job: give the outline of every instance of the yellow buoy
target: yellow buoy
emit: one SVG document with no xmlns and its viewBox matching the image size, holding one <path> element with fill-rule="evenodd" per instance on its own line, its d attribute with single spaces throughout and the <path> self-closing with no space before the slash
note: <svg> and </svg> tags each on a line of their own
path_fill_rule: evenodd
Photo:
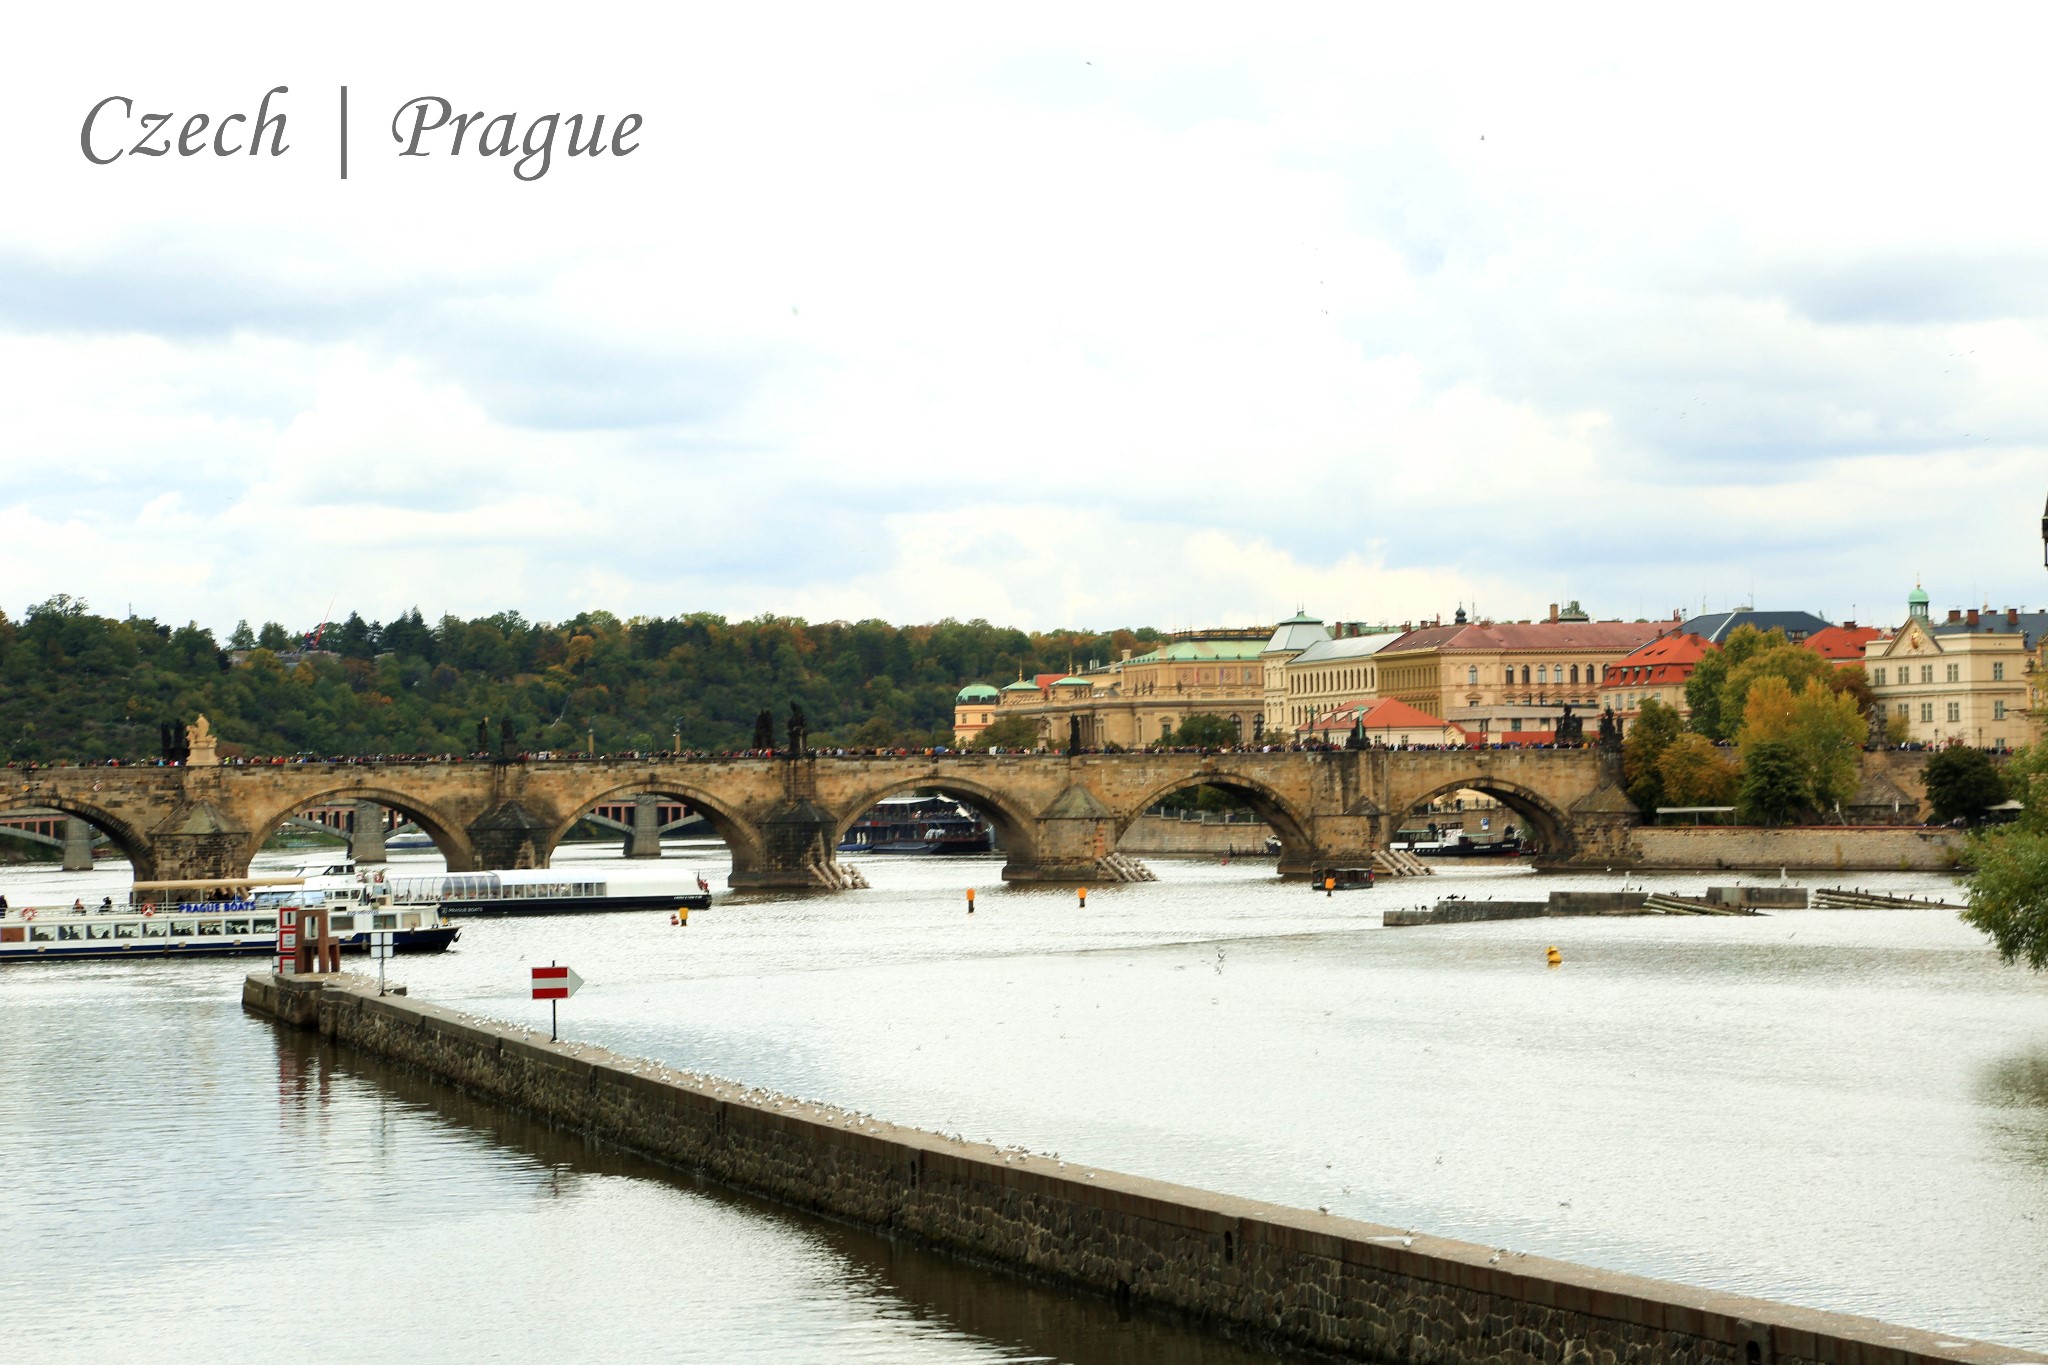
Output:
<svg viewBox="0 0 2048 1365">
<path fill-rule="evenodd" d="M 970 914 L 974 913 L 975 890 L 969 887 L 966 891 L 967 912 Z"/>
<path fill-rule="evenodd" d="M 1546 949 L 1546 958 L 1548 966 L 1556 967 L 1561 965 L 1562 957 L 1557 947 L 1551 946 Z"/>
<path fill-rule="evenodd" d="M 1085 909 L 1088 892 L 1087 888 L 1084 887 L 1079 889 L 1078 895 L 1080 907 Z"/>
</svg>

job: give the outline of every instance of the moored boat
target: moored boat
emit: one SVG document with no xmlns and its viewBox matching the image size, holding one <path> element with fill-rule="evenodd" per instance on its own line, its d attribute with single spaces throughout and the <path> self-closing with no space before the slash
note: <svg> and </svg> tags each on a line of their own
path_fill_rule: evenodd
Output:
<svg viewBox="0 0 2048 1365">
<path fill-rule="evenodd" d="M 135 883 L 122 904 L 103 903 L 101 907 L 27 907 L 9 910 L 0 922 L 0 964 L 61 959 L 110 959 L 172 957 L 276 956 L 280 909 L 320 904 L 328 910 L 330 930 L 344 953 L 367 953 L 372 931 L 391 930 L 395 952 L 442 952 L 455 941 L 460 928 L 447 922 L 436 904 L 403 903 L 369 888 L 307 888 L 299 877 Z"/>
<path fill-rule="evenodd" d="M 585 869 L 456 873 L 408 874 L 390 872 L 358 873 L 349 864 L 331 866 L 327 872 L 371 878 L 371 884 L 389 886 L 399 901 L 433 903 L 449 918 L 530 916 L 644 910 L 667 912 L 709 909 L 712 899 L 708 881 L 697 875 L 697 891 L 651 890 L 615 884 Z"/>
<path fill-rule="evenodd" d="M 988 825 L 949 798 L 938 796 L 885 797 L 850 826 L 837 851 L 850 853 L 931 854 L 987 853 L 994 845 Z"/>
</svg>

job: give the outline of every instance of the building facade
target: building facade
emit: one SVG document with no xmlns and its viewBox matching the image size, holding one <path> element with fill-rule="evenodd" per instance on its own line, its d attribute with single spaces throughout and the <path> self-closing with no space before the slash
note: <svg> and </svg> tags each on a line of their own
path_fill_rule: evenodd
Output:
<svg viewBox="0 0 2048 1365">
<path fill-rule="evenodd" d="M 2034 739 L 2031 686 L 2038 642 L 2048 628 L 2048 613 L 1997 612 L 1952 610 L 1944 622 L 1932 621 L 1925 592 L 1916 587 L 1905 624 L 1893 635 L 1868 643 L 1863 662 L 1875 702 L 1889 723 L 1903 722 L 1908 741 L 1934 745 L 1957 742 L 1990 749 L 2014 749 Z"/>
<path fill-rule="evenodd" d="M 1035 721 L 1044 747 L 1141 748 L 1169 736 L 1189 715 L 1213 714 L 1233 723 L 1247 743 L 1264 732 L 1264 668 L 1259 657 L 1275 632 L 1265 626 L 1257 629 L 1182 632 L 1152 651 L 1072 674 L 1020 679 L 1000 689 L 992 719 L 1019 716 Z"/>
</svg>

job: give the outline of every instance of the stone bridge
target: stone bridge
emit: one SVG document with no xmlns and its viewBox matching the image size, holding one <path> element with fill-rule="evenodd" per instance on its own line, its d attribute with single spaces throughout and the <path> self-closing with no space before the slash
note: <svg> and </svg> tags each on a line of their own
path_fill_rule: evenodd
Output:
<svg viewBox="0 0 2048 1365">
<path fill-rule="evenodd" d="M 686 803 L 704 816 L 731 848 L 733 887 L 826 887 L 842 885 L 834 849 L 853 821 L 884 797 L 928 789 L 964 800 L 992 821 L 1006 855 L 1006 881 L 1092 881 L 1131 823 L 1151 806 L 1185 787 L 1213 785 L 1243 800 L 1281 839 L 1280 873 L 1299 876 L 1322 864 L 1361 865 L 1387 843 L 1404 814 L 1439 796 L 1465 788 L 1488 793 L 1516 812 L 1549 862 L 1616 866 L 1628 858 L 1627 832 L 1641 817 L 1620 789 L 1617 759 L 1591 750 L 1483 750 L 982 755 L 533 761 L 56 768 L 8 772 L 0 810 L 35 806 L 79 817 L 102 831 L 130 859 L 139 880 L 240 876 L 274 831 L 308 807 L 360 800 L 399 812 L 431 837 L 453 871 L 543 867 L 576 822 L 596 808 L 647 798 Z"/>
</svg>

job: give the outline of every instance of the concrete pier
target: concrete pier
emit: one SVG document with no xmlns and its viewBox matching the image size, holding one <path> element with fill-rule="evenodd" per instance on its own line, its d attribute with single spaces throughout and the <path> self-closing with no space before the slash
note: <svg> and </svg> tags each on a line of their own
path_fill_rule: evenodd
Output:
<svg viewBox="0 0 2048 1365">
<path fill-rule="evenodd" d="M 351 859 L 358 864 L 380 864 L 387 861 L 384 808 L 375 802 L 358 800 L 354 804 L 354 811 L 351 823 L 349 846 Z"/>
<path fill-rule="evenodd" d="M 660 797 L 653 793 L 641 793 L 634 796 L 630 830 L 626 838 L 624 854 L 629 858 L 658 858 L 662 856 L 661 844 Z"/>
<path fill-rule="evenodd" d="M 1990 1365 L 2048 1362 L 2048 1356 L 1617 1273 L 1144 1179 L 1012 1149 L 970 1143 L 671 1069 L 400 997 L 377 997 L 374 981 L 345 975 L 290 978 L 258 973 L 245 980 L 245 1009 L 431 1074 L 480 1096 L 758 1194 L 1037 1279 L 1185 1315 L 1236 1337 L 1357 1360 L 1525 1365 L 1675 1362 L 1679 1365 L 1912 1365 L 1940 1361 Z"/>
<path fill-rule="evenodd" d="M 92 828 L 86 821 L 72 816 L 64 821 L 64 827 L 61 868 L 65 871 L 89 871 L 94 865 L 92 846 Z"/>
</svg>

